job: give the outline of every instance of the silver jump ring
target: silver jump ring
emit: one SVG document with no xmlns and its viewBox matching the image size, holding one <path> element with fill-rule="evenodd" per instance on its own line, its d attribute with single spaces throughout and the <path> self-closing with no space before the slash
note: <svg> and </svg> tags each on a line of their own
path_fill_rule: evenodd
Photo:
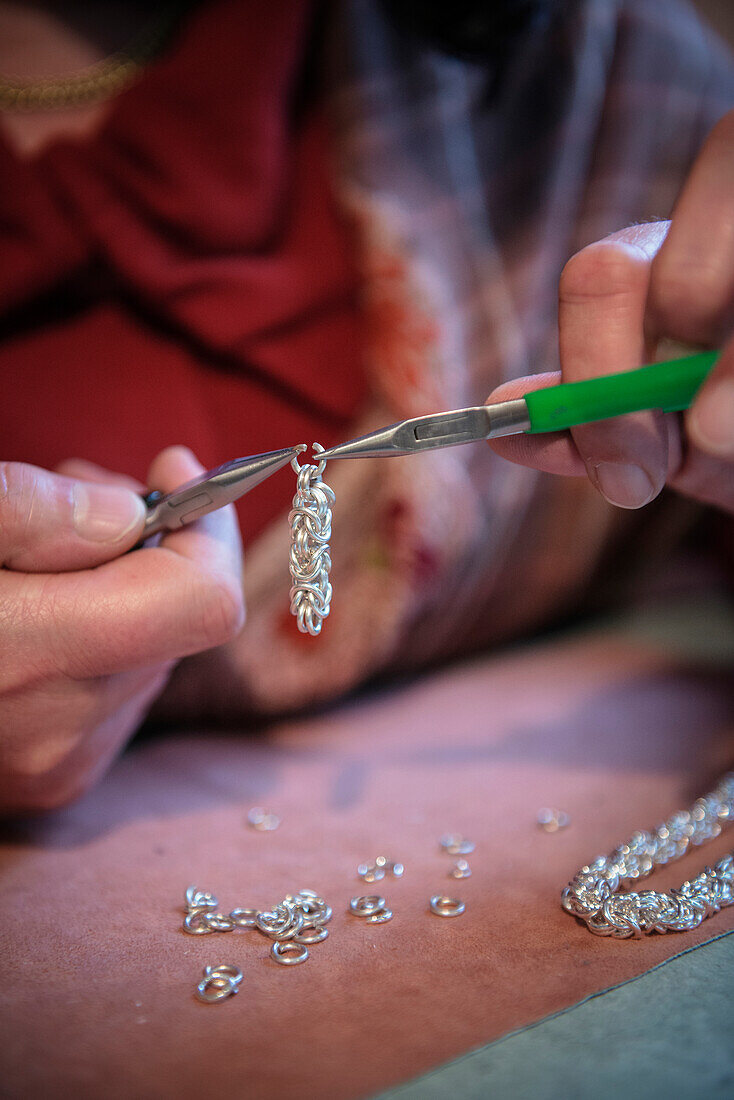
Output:
<svg viewBox="0 0 734 1100">
<path fill-rule="evenodd" d="M 321 925 L 318 925 L 306 928 L 303 928 L 300 933 L 293 937 L 293 942 L 300 945 L 309 945 L 322 942 L 328 937 L 329 933 L 327 928 Z"/>
<path fill-rule="evenodd" d="M 385 898 L 377 895 L 365 895 L 351 898 L 349 907 L 351 912 L 358 916 L 365 917 L 387 907 L 386 906 Z"/>
<path fill-rule="evenodd" d="M 202 919 L 212 931 L 223 933 L 233 931 L 235 924 L 231 917 L 222 913 L 208 911 L 203 914 Z"/>
<path fill-rule="evenodd" d="M 196 994 L 197 998 L 205 1003 L 215 1003 L 236 994 L 243 977 L 242 973 L 237 967 L 224 964 L 220 964 L 216 966 L 206 966 L 204 970 L 204 977 L 197 987 Z"/>
<path fill-rule="evenodd" d="M 464 856 L 472 853 L 475 848 L 475 843 L 459 834 L 447 834 L 442 836 L 439 843 L 442 849 L 451 855 Z"/>
<path fill-rule="evenodd" d="M 437 915 L 444 917 L 454 917 L 462 914 L 465 910 L 465 903 L 461 900 L 448 897 L 444 895 L 435 895 L 430 898 L 429 905 L 432 912 Z"/>
<path fill-rule="evenodd" d="M 196 887 L 192 885 L 187 888 L 185 896 L 186 904 L 189 911 L 196 909 L 217 908 L 219 903 L 216 897 L 209 892 L 200 890 Z"/>
<path fill-rule="evenodd" d="M 183 931 L 192 935 L 209 934 L 215 931 L 208 923 L 207 918 L 211 911 L 208 907 L 203 909 L 193 909 L 188 912 L 184 918 L 183 923 Z"/>
<path fill-rule="evenodd" d="M 243 972 L 237 967 L 230 964 L 218 964 L 214 966 L 209 965 L 205 966 L 204 971 L 205 978 L 217 980 L 226 978 L 230 980 L 237 986 L 243 981 Z"/>
<path fill-rule="evenodd" d="M 235 907 L 229 914 L 229 919 L 238 927 L 248 928 L 256 926 L 259 910 L 252 908 Z"/>
<path fill-rule="evenodd" d="M 326 460 L 322 460 L 317 464 L 315 476 L 320 478 L 322 476 L 326 466 Z M 299 465 L 297 455 L 291 459 L 291 465 L 295 473 L 299 474 L 304 467 Z M 326 449 L 321 445 L 317 443 L 313 443 L 311 450 L 317 454 L 322 452 Z M 307 450 L 306 444 L 297 445 L 297 451 L 301 453 Z M 304 466 L 308 466 L 307 462 Z"/>
<path fill-rule="evenodd" d="M 464 859 L 460 858 L 455 863 L 451 870 L 449 872 L 449 876 L 455 879 L 461 879 L 470 877 L 472 873 L 469 863 Z"/>
<path fill-rule="evenodd" d="M 393 913 L 391 909 L 385 907 L 368 914 L 365 919 L 367 923 L 376 924 L 387 922 L 392 919 Z"/>
<path fill-rule="evenodd" d="M 301 963 L 307 960 L 309 956 L 308 947 L 304 944 L 298 944 L 291 941 L 282 942 L 277 940 L 272 944 L 271 951 L 272 957 L 279 963 L 283 965 L 293 965 Z"/>
</svg>

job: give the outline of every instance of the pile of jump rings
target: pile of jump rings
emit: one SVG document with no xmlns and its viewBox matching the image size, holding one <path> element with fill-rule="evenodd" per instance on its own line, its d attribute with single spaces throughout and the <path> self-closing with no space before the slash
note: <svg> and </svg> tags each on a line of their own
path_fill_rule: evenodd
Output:
<svg viewBox="0 0 734 1100">
<path fill-rule="evenodd" d="M 270 956 L 281 965 L 292 965 L 306 961 L 309 956 L 309 946 L 322 942 L 329 936 L 326 924 L 332 919 L 332 908 L 313 890 L 304 889 L 293 895 L 287 895 L 282 902 L 267 910 L 236 906 L 228 915 L 219 911 L 219 900 L 209 892 L 190 886 L 186 892 L 186 914 L 183 921 L 183 931 L 191 935 L 230 932 L 238 928 L 255 930 L 272 940 Z M 211 1003 L 235 994 L 242 975 L 238 968 L 220 965 L 205 968 L 204 977 L 197 990 L 199 998 Z"/>
<path fill-rule="evenodd" d="M 311 946 L 324 941 L 328 936 L 327 924 L 332 918 L 332 907 L 313 890 L 303 889 L 267 910 L 238 906 L 227 913 L 220 911 L 218 899 L 210 892 L 201 890 L 192 885 L 186 890 L 183 932 L 192 935 L 232 932 L 236 929 L 253 929 L 271 940 L 270 956 L 280 965 L 292 965 L 307 961 Z M 243 979 L 242 971 L 232 964 L 206 965 L 195 994 L 204 1003 L 216 1003 L 236 994 Z M 383 895 L 371 894 L 351 897 L 348 912 L 370 924 L 383 924 L 393 919 L 393 912 Z M 449 871 L 451 878 L 466 878 L 472 873 L 464 856 L 474 851 L 474 843 L 458 834 L 447 834 L 439 840 L 440 849 L 449 855 L 460 857 Z M 380 854 L 370 863 L 362 863 L 357 868 L 357 875 L 367 883 L 382 881 L 387 875 L 401 879 L 405 869 L 403 864 Z M 439 893 L 429 899 L 429 912 L 441 917 L 456 917 L 465 911 L 465 902 Z M 258 809 L 256 818 L 272 816 Z"/>
</svg>

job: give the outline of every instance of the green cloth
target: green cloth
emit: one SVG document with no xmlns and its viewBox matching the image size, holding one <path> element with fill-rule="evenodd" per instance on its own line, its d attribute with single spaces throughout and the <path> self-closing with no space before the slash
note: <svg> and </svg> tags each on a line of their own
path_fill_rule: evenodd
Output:
<svg viewBox="0 0 734 1100">
<path fill-rule="evenodd" d="M 616 1100 L 620 1097 L 649 1100 L 733 1100 L 734 1088 L 734 933 L 729 933 L 677 955 L 639 977 L 590 997 L 569 1009 L 476 1050 L 420 1078 L 382 1094 L 382 1100 L 436 1100 L 454 1096 L 463 1100 L 561 1100 Z"/>
</svg>

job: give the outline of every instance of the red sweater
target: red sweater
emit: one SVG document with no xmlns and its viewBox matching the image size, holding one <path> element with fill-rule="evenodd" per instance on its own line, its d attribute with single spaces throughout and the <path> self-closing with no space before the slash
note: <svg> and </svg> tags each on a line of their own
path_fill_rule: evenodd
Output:
<svg viewBox="0 0 734 1100">
<path fill-rule="evenodd" d="M 334 442 L 344 435 L 364 392 L 356 278 L 350 232 L 331 195 L 323 124 L 314 105 L 303 94 L 303 49 L 310 25 L 308 5 L 280 0 L 253 6 L 235 0 L 215 0 L 189 16 L 167 53 L 115 100 L 101 128 L 89 140 L 56 140 L 28 161 L 0 142 L 0 457 L 51 467 L 66 457 L 83 457 L 144 480 L 148 463 L 161 448 L 173 442 L 186 442 L 206 465 L 299 442 Z M 241 502 L 240 516 L 248 539 L 287 507 L 293 477 L 286 470 Z"/>
</svg>

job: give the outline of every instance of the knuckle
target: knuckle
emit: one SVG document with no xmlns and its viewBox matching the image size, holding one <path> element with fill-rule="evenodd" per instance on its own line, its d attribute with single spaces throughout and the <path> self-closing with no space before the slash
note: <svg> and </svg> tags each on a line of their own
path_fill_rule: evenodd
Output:
<svg viewBox="0 0 734 1100">
<path fill-rule="evenodd" d="M 710 325 L 714 324 L 726 307 L 731 288 L 731 277 L 721 258 L 701 256 L 689 257 L 683 261 L 678 256 L 674 261 L 661 257 L 661 261 L 654 271 L 651 293 L 651 300 L 659 327 L 663 327 L 674 335 L 680 331 L 684 336 L 690 333 L 691 327 L 695 328 L 696 335 Z"/>
<path fill-rule="evenodd" d="M 203 642 L 204 647 L 208 648 L 225 643 L 238 635 L 245 621 L 245 611 L 244 598 L 241 586 L 235 579 L 218 574 L 213 574 L 204 581 L 201 587 L 198 611 L 198 632 Z"/>
<path fill-rule="evenodd" d="M 608 239 L 591 244 L 574 255 L 565 265 L 561 274 L 559 292 L 562 301 L 570 303 L 587 302 L 592 299 L 611 299 L 645 291 L 650 261 L 644 250 L 640 246 L 628 241 Z"/>
</svg>

